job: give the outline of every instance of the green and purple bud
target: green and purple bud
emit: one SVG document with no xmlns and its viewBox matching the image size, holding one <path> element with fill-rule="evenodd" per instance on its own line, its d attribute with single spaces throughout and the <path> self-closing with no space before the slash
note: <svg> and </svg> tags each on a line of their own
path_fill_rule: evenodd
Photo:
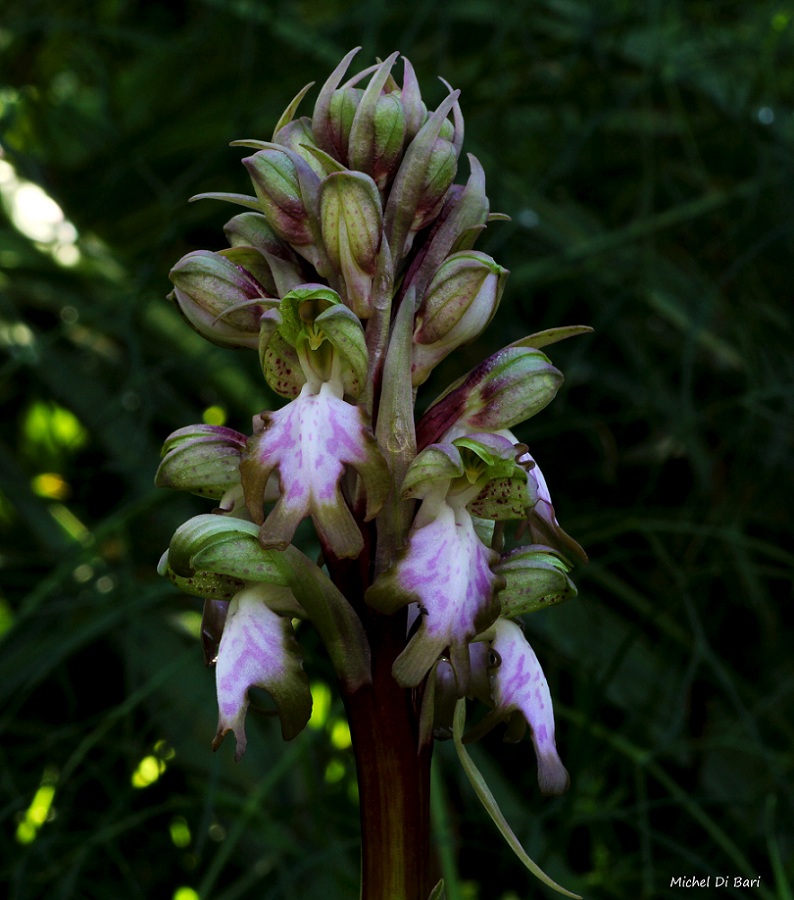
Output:
<svg viewBox="0 0 794 900">
<path fill-rule="evenodd" d="M 224 232 L 232 248 L 243 247 L 253 248 L 261 254 L 267 262 L 276 297 L 282 297 L 291 290 L 307 280 L 305 263 L 282 241 L 274 233 L 263 214 L 250 211 L 234 216 L 224 227 Z"/>
<path fill-rule="evenodd" d="M 569 575 L 571 567 L 560 551 L 537 543 L 518 547 L 501 557 L 494 570 L 505 577 L 506 585 L 499 595 L 503 617 L 510 618 L 534 612 L 577 596 L 577 590 Z"/>
<path fill-rule="evenodd" d="M 171 297 L 186 320 L 197 332 L 210 341 L 223 346 L 237 348 L 257 348 L 259 341 L 260 319 L 265 311 L 276 303 L 263 282 L 275 289 L 266 260 L 256 251 L 249 248 L 234 248 L 218 253 L 202 250 L 191 252 L 181 259 L 169 273 L 174 287 Z"/>
<path fill-rule="evenodd" d="M 382 238 L 382 211 L 380 197 L 375 183 L 370 176 L 359 172 L 337 172 L 329 175 L 321 184 L 319 190 L 319 206 L 322 238 L 330 264 L 338 274 L 346 303 L 360 319 L 367 319 L 372 313 L 373 280 L 377 270 Z"/>
<path fill-rule="evenodd" d="M 416 232 L 427 225 L 439 214 L 457 171 L 458 151 L 454 143 L 441 135 L 447 115 L 456 106 L 459 92 L 455 91 L 448 96 L 430 116 L 407 148 L 390 190 L 384 214 L 384 232 L 389 243 L 392 257 L 397 265 L 410 250 Z"/>
<path fill-rule="evenodd" d="M 441 265 L 431 281 L 416 317 L 412 367 L 412 382 L 415 387 L 424 383 L 434 367 L 452 351 L 478 337 L 491 321 L 497 309 L 503 292 L 508 271 L 500 266 L 489 256 L 478 251 L 468 250 L 452 254 Z"/>
<path fill-rule="evenodd" d="M 497 352 L 454 383 L 431 405 L 417 425 L 417 444 L 420 449 L 436 441 L 454 429 L 453 437 L 472 432 L 508 429 L 538 413 L 553 399 L 563 382 L 563 376 L 538 349 L 510 345 Z"/>
<path fill-rule="evenodd" d="M 472 249 L 478 236 L 485 228 L 489 213 L 489 203 L 485 190 L 484 170 L 475 156 L 468 154 L 471 173 L 466 185 L 453 185 L 450 189 L 444 204 L 422 245 L 417 251 L 403 279 L 403 293 L 410 286 L 414 287 L 417 296 L 423 296 L 431 279 L 444 261 L 451 253 Z"/>
<path fill-rule="evenodd" d="M 323 275 L 326 268 L 324 255 L 319 238 L 316 210 L 317 191 L 320 180 L 317 174 L 302 157 L 288 149 L 262 142 L 263 149 L 243 160 L 251 178 L 259 203 L 268 223 L 277 237 L 289 244 Z"/>
<path fill-rule="evenodd" d="M 162 460 L 155 476 L 155 486 L 180 490 L 220 500 L 228 491 L 240 485 L 239 462 L 247 440 L 246 436 L 230 428 L 203 424 L 197 424 L 178 429 L 167 438 L 161 452 Z"/>
</svg>

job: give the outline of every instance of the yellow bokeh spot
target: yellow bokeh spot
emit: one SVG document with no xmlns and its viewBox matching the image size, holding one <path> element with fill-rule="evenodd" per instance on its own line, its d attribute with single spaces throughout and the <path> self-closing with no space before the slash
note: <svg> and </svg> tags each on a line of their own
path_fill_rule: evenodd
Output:
<svg viewBox="0 0 794 900">
<path fill-rule="evenodd" d="M 41 473 L 33 478 L 31 483 L 34 493 L 45 498 L 57 500 L 64 500 L 68 498 L 71 492 L 69 485 L 58 473 Z"/>
<path fill-rule="evenodd" d="M 49 765 L 45 770 L 42 779 L 42 783 L 35 793 L 30 805 L 18 823 L 15 836 L 18 843 L 23 844 L 30 844 L 36 839 L 39 828 L 55 814 L 52 805 L 55 794 L 55 784 L 58 776 L 57 769 Z"/>
<path fill-rule="evenodd" d="M 316 730 L 323 728 L 328 720 L 331 706 L 331 691 L 328 685 L 323 682 L 316 681 L 311 683 L 311 691 L 313 703 L 311 716 L 308 723 L 309 727 Z"/>
<path fill-rule="evenodd" d="M 226 410 L 222 407 L 218 405 L 213 405 L 206 408 L 202 415 L 203 422 L 206 424 L 211 425 L 221 426 L 225 424 L 227 417 Z"/>
<path fill-rule="evenodd" d="M 789 13 L 779 12 L 772 17 L 772 27 L 775 31 L 780 32 L 784 31 L 788 26 L 790 19 Z"/>
<path fill-rule="evenodd" d="M 333 784 L 337 783 L 343 779 L 345 774 L 345 767 L 343 761 L 336 759 L 331 759 L 326 767 L 324 775 L 325 782 L 329 784 Z"/>
<path fill-rule="evenodd" d="M 333 746 L 337 749 L 341 750 L 346 749 L 351 746 L 351 736 L 348 723 L 340 718 L 332 722 L 330 732 L 330 739 Z"/>
<path fill-rule="evenodd" d="M 161 775 L 165 772 L 166 766 L 165 762 L 152 754 L 143 758 L 131 778 L 131 783 L 133 787 L 141 789 L 149 786 L 157 781 Z"/>
<path fill-rule="evenodd" d="M 32 843 L 35 839 L 37 835 L 37 829 L 34 824 L 25 819 L 18 824 L 15 836 L 18 843 L 25 845 Z"/>
<path fill-rule="evenodd" d="M 46 448 L 56 447 L 71 451 L 79 449 L 87 443 L 89 434 L 74 414 L 69 410 L 55 403 L 36 401 L 28 410 L 23 423 L 23 431 L 28 441 Z"/>
<path fill-rule="evenodd" d="M 194 889 L 182 886 L 178 888 L 174 893 L 172 900 L 200 900 L 200 895 Z"/>
<path fill-rule="evenodd" d="M 191 833 L 188 825 L 186 821 L 182 816 L 173 818 L 169 826 L 170 837 L 174 845 L 181 849 L 188 847 L 191 841 Z"/>
<path fill-rule="evenodd" d="M 43 784 L 37 791 L 31 804 L 26 814 L 26 818 L 36 826 L 40 826 L 44 824 L 50 811 L 55 792 L 55 787 L 50 784 Z"/>
</svg>

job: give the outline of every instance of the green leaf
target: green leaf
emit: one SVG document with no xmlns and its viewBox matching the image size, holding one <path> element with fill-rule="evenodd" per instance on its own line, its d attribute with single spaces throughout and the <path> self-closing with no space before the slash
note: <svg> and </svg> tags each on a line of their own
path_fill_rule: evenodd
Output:
<svg viewBox="0 0 794 900">
<path fill-rule="evenodd" d="M 510 848 L 526 868 L 542 883 L 563 895 L 578 900 L 582 900 L 581 896 L 573 893 L 559 885 L 543 872 L 540 868 L 526 853 L 501 811 L 487 784 L 463 745 L 462 739 L 465 728 L 466 711 L 465 707 L 466 699 L 460 699 L 456 706 L 453 728 L 453 739 L 458 756 L 465 773 L 478 797 Z"/>
</svg>

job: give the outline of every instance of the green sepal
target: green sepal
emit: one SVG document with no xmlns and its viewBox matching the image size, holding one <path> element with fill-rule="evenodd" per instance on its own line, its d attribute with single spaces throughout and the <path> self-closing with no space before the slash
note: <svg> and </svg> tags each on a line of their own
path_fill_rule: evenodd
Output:
<svg viewBox="0 0 794 900">
<path fill-rule="evenodd" d="M 534 612 L 575 597 L 578 592 L 568 573 L 571 569 L 560 553 L 545 545 L 534 544 L 520 547 L 503 556 L 494 569 L 505 577 L 506 586 L 499 596 L 502 607 L 502 615 L 509 618 Z"/>
<path fill-rule="evenodd" d="M 313 321 L 319 313 L 330 306 L 343 305 L 339 296 L 333 289 L 320 285 L 312 285 L 306 287 L 296 288 L 283 297 L 279 306 L 279 313 L 281 318 L 278 330 L 287 343 L 297 349 L 302 340 L 306 340 L 306 324 Z M 302 305 L 310 301 L 315 304 L 311 311 Z"/>
<path fill-rule="evenodd" d="M 290 588 L 311 622 L 320 634 L 338 678 L 346 691 L 350 693 L 371 682 L 371 663 L 369 643 L 360 618 L 345 597 L 322 570 L 293 545 L 289 545 L 284 551 L 270 551 L 285 582 Z"/>
<path fill-rule="evenodd" d="M 303 98 L 313 86 L 315 82 L 310 82 L 301 89 L 286 108 L 277 122 L 273 134 L 274 140 L 279 131 L 292 121 Z"/>
<path fill-rule="evenodd" d="M 245 582 L 241 579 L 209 572 L 197 571 L 190 575 L 178 575 L 171 567 L 169 563 L 169 551 L 166 551 L 161 558 L 157 568 L 158 574 L 172 582 L 179 590 L 189 595 L 211 600 L 230 601 L 236 593 L 245 586 Z"/>
<path fill-rule="evenodd" d="M 296 351 L 294 358 L 299 361 L 303 352 L 311 353 L 311 341 L 316 339 L 318 332 L 333 347 L 346 394 L 357 398 L 365 387 L 369 361 L 364 332 L 357 316 L 343 304 L 335 291 L 320 285 L 314 285 L 290 291 L 282 300 L 278 312 L 280 320 L 270 313 L 263 318 L 260 334 L 260 356 L 267 379 L 269 370 L 280 382 L 284 380 L 286 370 L 290 370 L 289 382 L 284 384 L 285 391 L 298 382 L 293 376 L 293 353 L 280 364 L 278 355 L 279 347 L 272 332 L 275 324 L 275 332 Z"/>
<path fill-rule="evenodd" d="M 467 503 L 467 508 L 475 517 L 497 521 L 526 519 L 527 511 L 537 500 L 536 490 L 527 477 L 526 470 L 517 460 L 520 448 L 525 449 L 525 445 L 514 445 L 506 438 L 501 435 L 482 433 L 455 439 L 452 443 L 461 451 L 466 476 L 452 485 L 452 493 L 468 490 L 471 485 L 480 485 L 479 493 Z M 487 466 L 484 470 L 471 459 L 472 455 Z"/>
<path fill-rule="evenodd" d="M 591 326 L 575 325 L 573 326 L 563 326 L 547 329 L 540 332 L 536 332 L 509 345 L 509 347 L 523 347 L 539 349 L 545 346 L 550 345 L 571 337 L 591 333 L 595 330 Z"/>
<path fill-rule="evenodd" d="M 353 58 L 361 48 L 357 47 L 347 53 L 328 78 L 320 90 L 313 110 L 312 125 L 315 140 L 320 147 L 330 154 L 336 154 L 342 161 L 346 161 L 347 138 L 355 113 L 356 103 L 346 105 L 344 111 L 338 108 L 340 103 L 346 99 L 348 92 L 343 89 L 336 90 Z"/>
<path fill-rule="evenodd" d="M 262 212 L 262 205 L 257 197 L 240 193 L 228 192 L 203 192 L 189 198 L 188 202 L 192 202 L 205 199 L 215 199 L 233 203 L 248 208 L 257 212 Z"/>
<path fill-rule="evenodd" d="M 276 310 L 263 316 L 260 328 L 259 355 L 261 368 L 267 383 L 274 392 L 288 399 L 293 399 L 298 396 L 307 380 L 302 368 L 295 348 L 286 341 L 278 329 L 280 318 Z"/>
<path fill-rule="evenodd" d="M 259 528 L 256 524 L 236 518 L 212 514 L 204 514 L 192 518 L 179 527 L 172 538 L 169 549 L 169 566 L 176 575 L 187 578 L 194 577 L 197 572 L 207 572 L 229 576 L 248 582 L 266 582 L 283 586 L 288 583 L 281 567 L 276 563 L 272 551 L 265 550 L 258 541 Z"/>
<path fill-rule="evenodd" d="M 464 475 L 464 464 L 458 448 L 449 443 L 432 445 L 421 452 L 414 460 L 409 467 L 402 485 L 402 499 L 422 498 L 433 490 L 439 482 L 448 481 Z"/>
<path fill-rule="evenodd" d="M 516 461 L 516 449 L 508 440 L 500 435 L 484 433 L 470 434 L 453 440 L 452 444 L 459 449 L 464 449 L 471 452 L 486 464 L 492 477 L 501 477 L 512 474 L 518 465 Z"/>
<path fill-rule="evenodd" d="M 453 724 L 453 737 L 456 751 L 465 774 L 486 811 L 519 861 L 542 883 L 563 895 L 576 900 L 582 900 L 581 896 L 569 891 L 554 881 L 529 857 L 507 821 L 491 791 L 463 744 L 463 736 L 466 716 L 465 699 L 460 699 L 457 704 Z"/>
</svg>

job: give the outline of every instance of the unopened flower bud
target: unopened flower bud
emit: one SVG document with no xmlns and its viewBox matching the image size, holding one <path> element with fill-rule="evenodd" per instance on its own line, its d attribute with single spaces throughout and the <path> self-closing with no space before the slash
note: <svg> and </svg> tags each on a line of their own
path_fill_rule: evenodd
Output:
<svg viewBox="0 0 794 900">
<path fill-rule="evenodd" d="M 348 161 L 348 145 L 350 133 L 357 109 L 363 95 L 363 90 L 347 86 L 335 91 L 331 98 L 327 126 L 332 148 L 327 151 L 341 162 L 346 165 Z"/>
<path fill-rule="evenodd" d="M 309 210 L 313 208 L 313 194 L 319 183 L 318 176 L 301 157 L 289 150 L 268 147 L 243 160 L 251 178 L 258 199 L 269 224 L 278 237 L 290 244 L 317 268 L 322 258 L 316 246 L 316 238 Z"/>
<path fill-rule="evenodd" d="M 202 250 L 189 253 L 174 266 L 169 277 L 176 288 L 171 296 L 190 325 L 205 338 L 222 346 L 257 348 L 259 339 L 259 321 L 268 303 L 269 296 L 262 284 L 249 272 L 223 254 Z"/>
<path fill-rule="evenodd" d="M 402 104 L 395 92 L 383 93 L 398 54 L 394 53 L 375 69 L 369 83 L 360 100 L 350 132 L 347 150 L 347 155 L 350 167 L 372 176 L 379 190 L 384 190 L 396 171 L 402 156 L 405 133 L 405 116 Z"/>
<path fill-rule="evenodd" d="M 285 146 L 307 162 L 309 166 L 320 178 L 324 178 L 331 171 L 328 165 L 324 164 L 321 158 L 308 148 L 317 148 L 312 131 L 311 120 L 306 116 L 289 123 L 279 130 L 274 137 L 274 143 Z"/>
<path fill-rule="evenodd" d="M 203 496 L 219 499 L 231 488 L 240 483 L 239 461 L 246 444 L 246 436 L 230 428 L 204 424 L 186 426 L 174 432 L 166 439 L 162 451 L 163 458 L 155 477 L 155 486 L 187 491 Z"/>
<path fill-rule="evenodd" d="M 448 190 L 452 184 L 457 173 L 457 152 L 452 142 L 440 136 L 433 145 L 426 173 L 420 189 L 421 198 L 415 210 L 410 230 L 415 233 L 423 228 L 434 219 L 440 210 Z"/>
<path fill-rule="evenodd" d="M 450 386 L 429 408 L 417 425 L 417 443 L 420 449 L 434 442 L 454 428 L 453 437 L 476 431 L 496 431 L 513 426 L 539 412 L 553 399 L 562 384 L 563 376 L 538 349 L 510 346 L 498 351 Z"/>
<path fill-rule="evenodd" d="M 341 276 L 345 287 L 347 304 L 361 319 L 371 316 L 371 296 L 382 237 L 382 215 L 380 199 L 376 185 L 369 176 L 360 172 L 338 172 L 330 175 L 321 183 L 319 195 L 322 237 L 330 264 Z"/>
<path fill-rule="evenodd" d="M 537 543 L 516 548 L 503 556 L 494 570 L 505 577 L 506 585 L 499 595 L 503 616 L 510 618 L 536 611 L 576 596 L 577 590 L 569 575 L 571 567 L 560 553 L 549 547 Z"/>
<path fill-rule="evenodd" d="M 453 185 L 448 192 L 443 206 L 429 233 L 410 264 L 403 281 L 403 292 L 411 285 L 415 288 L 417 296 L 423 296 L 432 277 L 450 253 L 472 248 L 479 234 L 484 228 L 488 218 L 489 203 L 485 190 L 485 177 L 483 169 L 476 157 L 468 154 L 471 173 L 466 185 Z"/>
<path fill-rule="evenodd" d="M 404 257 L 410 248 L 415 232 L 429 223 L 440 210 L 457 171 L 457 151 L 454 144 L 439 136 L 447 116 L 456 104 L 459 91 L 450 94 L 429 117 L 407 149 L 392 185 L 384 214 L 384 230 L 389 243 L 392 256 L 396 263 Z"/>
<path fill-rule="evenodd" d="M 432 280 L 417 315 L 414 342 L 412 380 L 415 387 L 425 381 L 434 366 L 456 348 L 475 339 L 491 321 L 500 301 L 508 271 L 497 264 L 489 255 L 476 251 L 463 251 L 452 255 L 440 266 Z"/>
</svg>

